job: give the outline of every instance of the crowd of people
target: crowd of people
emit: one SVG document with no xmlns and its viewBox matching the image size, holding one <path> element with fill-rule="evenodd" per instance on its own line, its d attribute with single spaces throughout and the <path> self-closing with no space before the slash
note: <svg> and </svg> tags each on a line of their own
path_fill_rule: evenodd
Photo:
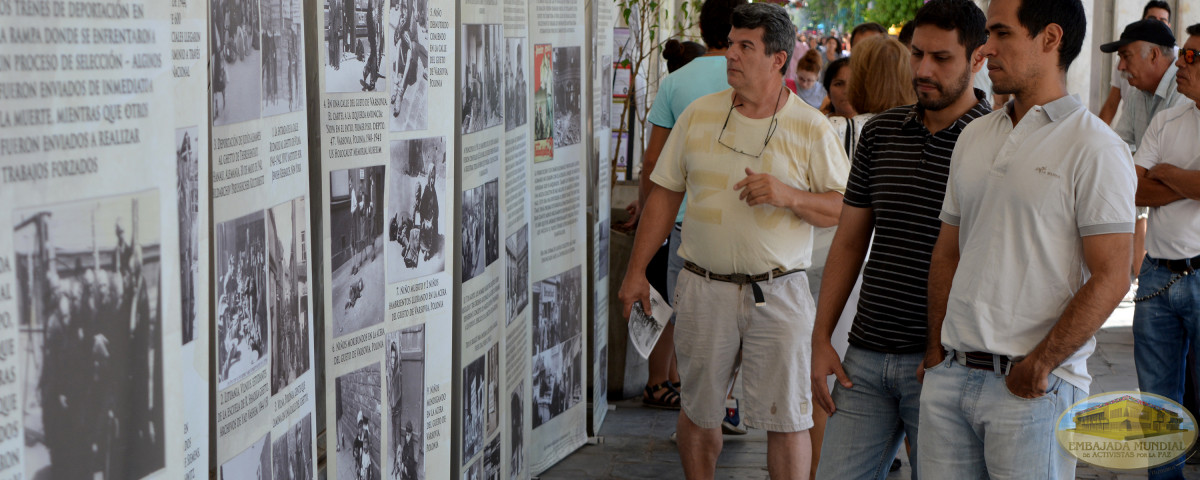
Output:
<svg viewBox="0 0 1200 480">
<path fill-rule="evenodd" d="M 1189 350 L 1200 341 L 1195 309 L 1200 299 L 1200 157 L 1200 62 L 1200 24 L 1185 27 L 1187 37 L 1174 36 L 1167 2 L 1150 0 L 1139 19 L 1099 51 L 1117 54 L 1111 97 L 1098 117 L 1067 89 L 1067 71 L 1084 49 L 1088 15 L 1080 0 L 991 0 L 986 13 L 970 0 L 926 1 L 895 39 L 880 24 L 862 24 L 846 35 L 799 36 L 782 7 L 735 0 L 707 0 L 699 11 L 704 50 L 677 41 L 664 50 L 670 70 L 653 101 L 638 200 L 627 208 L 638 231 L 619 293 L 627 318 L 635 301 L 648 304 L 649 286 L 662 281 L 676 313 L 649 359 L 649 378 L 642 400 L 647 406 L 681 409 L 675 435 L 687 478 L 713 478 L 723 434 L 739 434 L 749 427 L 767 430 L 767 468 L 772 478 L 884 478 L 905 444 L 914 478 L 1074 478 L 1075 457 L 1055 453 L 1058 417 L 1090 392 L 1087 360 L 1095 348 L 1094 335 L 1122 301 L 1134 305 L 1134 357 L 1140 390 L 1183 403 Z M 1182 478 L 1182 456 L 1150 470 L 1150 478 Z M 730 399 L 734 375 L 743 380 L 740 398 Z M 668 259 L 651 268 L 656 254 Z"/>
</svg>

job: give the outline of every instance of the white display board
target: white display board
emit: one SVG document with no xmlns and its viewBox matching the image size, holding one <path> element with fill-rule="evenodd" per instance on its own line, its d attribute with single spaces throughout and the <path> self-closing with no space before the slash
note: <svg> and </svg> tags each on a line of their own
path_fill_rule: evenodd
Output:
<svg viewBox="0 0 1200 480">
<path fill-rule="evenodd" d="M 450 470 L 451 449 L 454 271 L 459 266 L 451 252 L 457 235 L 453 219 L 458 181 L 453 160 L 455 135 L 453 104 L 455 99 L 453 54 L 458 36 L 454 2 L 431 0 L 325 0 L 308 35 L 317 37 L 311 97 L 317 97 L 320 170 L 321 272 L 323 288 L 327 466 L 329 478 L 371 478 L 404 479 L 444 478 Z"/>
</svg>

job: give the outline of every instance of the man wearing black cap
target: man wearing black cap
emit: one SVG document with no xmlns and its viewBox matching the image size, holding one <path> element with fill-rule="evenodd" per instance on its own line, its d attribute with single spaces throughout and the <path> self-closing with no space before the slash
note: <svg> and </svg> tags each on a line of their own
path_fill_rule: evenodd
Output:
<svg viewBox="0 0 1200 480">
<path fill-rule="evenodd" d="M 1135 89 L 1127 100 L 1124 114 L 1114 129 L 1127 144 L 1132 152 L 1136 152 L 1142 137 L 1154 115 L 1187 99 L 1177 91 L 1174 47 L 1176 38 L 1165 24 L 1155 19 L 1143 19 L 1128 25 L 1122 33 L 1118 41 L 1105 44 L 1099 48 L 1105 53 L 1117 52 L 1120 60 L 1117 68 L 1127 76 L 1130 84 Z"/>
</svg>

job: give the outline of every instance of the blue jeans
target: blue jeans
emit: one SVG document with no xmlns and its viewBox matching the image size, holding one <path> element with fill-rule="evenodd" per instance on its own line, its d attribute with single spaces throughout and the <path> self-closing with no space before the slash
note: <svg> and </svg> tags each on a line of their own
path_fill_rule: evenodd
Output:
<svg viewBox="0 0 1200 480">
<path fill-rule="evenodd" d="M 918 459 L 923 480 L 960 479 L 1025 480 L 1074 479 L 1076 459 L 1059 446 L 1055 438 L 1055 429 L 1058 418 L 1068 407 L 1086 396 L 1086 392 L 1051 373 L 1048 377 L 1048 389 L 1044 396 L 1032 399 L 1018 397 L 1009 391 L 1004 378 L 992 371 L 964 367 L 948 357 L 944 362 L 926 370 L 921 396 L 920 419 L 920 442 L 923 446 Z"/>
<path fill-rule="evenodd" d="M 1165 293 L 1137 303 L 1135 307 L 1133 328 L 1134 340 L 1134 356 L 1140 390 L 1163 396 L 1182 403 L 1184 387 L 1185 363 L 1189 346 L 1200 345 L 1200 278 L 1195 274 L 1180 277 Z M 1158 292 L 1177 275 L 1147 256 L 1140 269 L 1137 296 L 1142 297 Z M 1150 471 L 1150 479 L 1167 479 L 1182 478 L 1183 458 Z"/>
<path fill-rule="evenodd" d="M 828 419 L 816 479 L 882 480 L 888 476 L 890 466 L 906 434 L 910 440 L 911 448 L 912 479 L 917 479 L 918 427 L 921 385 L 916 378 L 916 370 L 923 360 L 923 353 L 907 354 L 890 354 L 849 346 L 842 364 L 854 387 L 847 389 L 836 383 L 832 395 L 837 412 Z"/>
</svg>

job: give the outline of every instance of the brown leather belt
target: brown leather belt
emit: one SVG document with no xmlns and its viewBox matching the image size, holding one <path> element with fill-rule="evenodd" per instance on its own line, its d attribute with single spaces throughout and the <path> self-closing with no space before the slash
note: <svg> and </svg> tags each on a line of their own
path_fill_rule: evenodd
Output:
<svg viewBox="0 0 1200 480">
<path fill-rule="evenodd" d="M 712 280 L 737 284 L 742 285 L 766 281 L 799 272 L 805 271 L 805 269 L 796 269 L 785 271 L 779 268 L 776 268 L 767 273 L 755 274 L 719 274 L 711 272 L 689 261 L 685 261 L 684 268 L 689 271 Z"/>
<path fill-rule="evenodd" d="M 1172 260 L 1151 258 L 1154 262 L 1167 268 L 1171 273 L 1186 275 L 1193 273 L 1200 269 L 1200 256 L 1187 259 L 1180 259 Z"/>
</svg>

